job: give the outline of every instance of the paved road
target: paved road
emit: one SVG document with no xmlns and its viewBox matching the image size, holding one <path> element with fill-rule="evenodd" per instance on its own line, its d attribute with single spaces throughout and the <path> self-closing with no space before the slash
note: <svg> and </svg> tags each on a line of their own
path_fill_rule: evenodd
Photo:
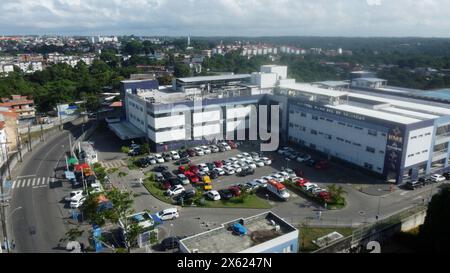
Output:
<svg viewBox="0 0 450 273">
<path fill-rule="evenodd" d="M 54 179 L 59 166 L 64 166 L 65 162 L 64 155 L 69 146 L 69 134 L 73 139 L 81 134 L 81 126 L 78 125 L 47 139 L 46 142 L 35 148 L 32 152 L 25 155 L 23 163 L 18 165 L 13 171 L 12 176 L 12 181 L 15 181 L 12 198 L 8 212 L 10 216 L 8 219 L 10 228 L 9 235 L 10 239 L 14 239 L 16 244 L 15 252 L 26 253 L 58 252 L 66 250 L 58 248 L 58 241 L 63 238 L 66 231 L 65 221 L 68 215 L 61 204 L 61 199 L 66 193 L 67 189 L 53 189 L 49 188 L 49 182 Z"/>
</svg>

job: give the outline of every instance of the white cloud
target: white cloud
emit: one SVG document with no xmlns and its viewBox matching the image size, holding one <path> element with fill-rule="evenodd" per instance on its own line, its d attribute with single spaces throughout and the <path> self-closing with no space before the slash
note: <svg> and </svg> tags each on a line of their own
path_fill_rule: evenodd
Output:
<svg viewBox="0 0 450 273">
<path fill-rule="evenodd" d="M 1 0 L 0 11 L 2 18 L 0 25 L 0 33 L 8 34 L 19 33 L 105 34 L 114 33 L 120 34 L 181 35 L 188 33 L 195 35 L 296 35 L 389 36 L 449 36 L 450 20 L 450 2 L 446 0 L 394 0 L 388 1 L 378 0 L 209 0 L 41 0 Z"/>
</svg>

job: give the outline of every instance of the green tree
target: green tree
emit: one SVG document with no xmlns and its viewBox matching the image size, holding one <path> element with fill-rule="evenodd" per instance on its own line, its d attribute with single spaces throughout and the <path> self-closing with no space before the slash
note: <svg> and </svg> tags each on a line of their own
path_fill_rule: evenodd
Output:
<svg viewBox="0 0 450 273">
<path fill-rule="evenodd" d="M 174 69 L 174 75 L 179 78 L 186 77 L 190 77 L 191 75 L 191 71 L 188 65 L 187 65 L 183 63 L 179 63 L 179 62 L 175 64 Z"/>
<path fill-rule="evenodd" d="M 424 245 L 424 249 L 430 252 L 446 252 L 450 243 L 450 238 L 449 234 L 450 230 L 450 187 L 446 187 L 441 190 L 441 192 L 435 195 L 429 205 L 424 224 L 420 227 L 420 231 L 419 235 Z"/>
<path fill-rule="evenodd" d="M 345 204 L 345 197 L 346 191 L 341 187 L 343 186 L 338 186 L 334 184 L 329 186 L 328 185 L 328 190 L 331 196 L 332 202 L 334 204 Z"/>
</svg>

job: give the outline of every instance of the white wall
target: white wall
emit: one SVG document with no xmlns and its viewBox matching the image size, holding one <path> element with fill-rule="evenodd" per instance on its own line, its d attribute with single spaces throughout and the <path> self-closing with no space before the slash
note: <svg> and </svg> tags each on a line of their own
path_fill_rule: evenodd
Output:
<svg viewBox="0 0 450 273">
<path fill-rule="evenodd" d="M 247 106 L 245 107 L 227 108 L 227 119 L 242 118 L 243 118 L 250 115 L 252 106 Z"/>
<path fill-rule="evenodd" d="M 295 114 L 289 114 L 289 123 L 294 123 L 294 128 L 289 127 L 289 137 L 293 137 L 305 141 L 307 146 L 311 144 L 316 145 L 316 149 L 347 161 L 362 167 L 367 163 L 373 165 L 373 171 L 383 173 L 387 139 L 387 134 L 379 131 L 377 136 L 368 135 L 368 128 L 364 128 L 360 130 L 353 127 L 344 126 L 339 124 L 337 118 L 331 122 L 324 120 L 312 120 L 312 116 L 309 112 L 306 117 L 301 117 L 300 110 L 291 109 Z M 375 148 L 375 153 L 371 153 L 366 150 L 367 146 Z M 311 129 L 316 130 L 318 135 L 311 134 Z M 306 131 L 302 131 L 302 127 L 306 127 Z M 331 134 L 331 140 L 326 137 Z M 344 141 L 337 140 L 339 138 L 344 139 Z M 358 143 L 360 146 L 353 145 Z M 322 136 L 319 132 L 323 132 Z"/>
<path fill-rule="evenodd" d="M 221 119 L 221 112 L 220 110 L 216 110 L 214 111 L 207 111 L 199 113 L 194 113 L 193 116 L 193 123 L 196 124 L 200 123 L 216 121 L 220 121 Z"/>
<path fill-rule="evenodd" d="M 273 73 L 253 73 L 252 76 L 251 82 L 252 84 L 260 86 L 260 88 L 268 88 L 273 87 L 276 85 L 277 79 L 277 75 L 279 74 Z"/>
<path fill-rule="evenodd" d="M 152 116 L 148 115 L 148 123 L 149 125 L 157 130 L 158 129 L 166 128 L 177 127 L 185 125 L 185 116 L 186 115 L 183 114 L 179 115 L 171 116 L 167 117 L 153 118 Z"/>
<path fill-rule="evenodd" d="M 278 79 L 286 79 L 287 77 L 287 73 L 288 67 L 286 66 L 261 66 L 261 72 L 266 73 L 276 73 Z"/>
<path fill-rule="evenodd" d="M 146 109 L 146 105 L 145 101 L 140 100 L 136 98 L 131 94 L 127 94 L 126 97 L 126 102 L 127 120 L 135 126 L 144 132 L 148 131 L 147 130 L 146 125 L 146 116 L 147 118 Z"/>
<path fill-rule="evenodd" d="M 426 127 L 428 128 L 423 128 L 410 132 L 408 136 L 408 143 L 406 155 L 405 166 L 406 167 L 412 166 L 423 162 L 427 162 L 429 158 L 431 153 L 433 152 L 431 147 L 433 138 L 434 127 Z"/>
<path fill-rule="evenodd" d="M 185 129 L 180 129 L 176 130 L 172 130 L 163 132 L 155 132 L 151 130 L 148 130 L 148 135 L 151 140 L 152 140 L 156 143 L 160 143 L 173 141 L 182 140 L 186 139 L 186 134 Z"/>
<path fill-rule="evenodd" d="M 232 121 L 227 121 L 226 128 L 227 132 L 231 132 L 233 131 L 245 129 L 246 127 L 245 119 L 240 119 L 242 120 Z"/>
<path fill-rule="evenodd" d="M 221 133 L 221 124 L 219 123 L 215 124 L 211 124 L 203 126 L 195 126 L 194 129 L 194 136 L 195 138 L 204 136 L 217 135 L 220 133 Z"/>
</svg>

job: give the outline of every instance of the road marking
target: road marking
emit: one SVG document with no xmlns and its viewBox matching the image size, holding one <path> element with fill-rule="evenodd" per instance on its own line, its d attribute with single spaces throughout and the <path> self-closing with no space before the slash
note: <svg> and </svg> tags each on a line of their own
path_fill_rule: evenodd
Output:
<svg viewBox="0 0 450 273">
<path fill-rule="evenodd" d="M 13 181 L 12 185 L 12 189 L 14 189 L 17 181 Z"/>
<path fill-rule="evenodd" d="M 25 176 L 19 176 L 17 177 L 18 179 L 23 178 L 35 177 L 37 175 L 27 175 Z"/>
<path fill-rule="evenodd" d="M 399 194 L 402 196 L 403 196 L 407 194 L 409 192 L 406 191 L 404 191 Z"/>
<path fill-rule="evenodd" d="M 42 185 L 40 186 L 34 186 L 33 189 L 44 188 L 48 187 L 46 185 Z"/>
<path fill-rule="evenodd" d="M 418 199 L 423 199 L 423 197 L 421 196 L 419 196 L 415 198 L 414 197 L 413 201 L 420 200 Z"/>
</svg>

